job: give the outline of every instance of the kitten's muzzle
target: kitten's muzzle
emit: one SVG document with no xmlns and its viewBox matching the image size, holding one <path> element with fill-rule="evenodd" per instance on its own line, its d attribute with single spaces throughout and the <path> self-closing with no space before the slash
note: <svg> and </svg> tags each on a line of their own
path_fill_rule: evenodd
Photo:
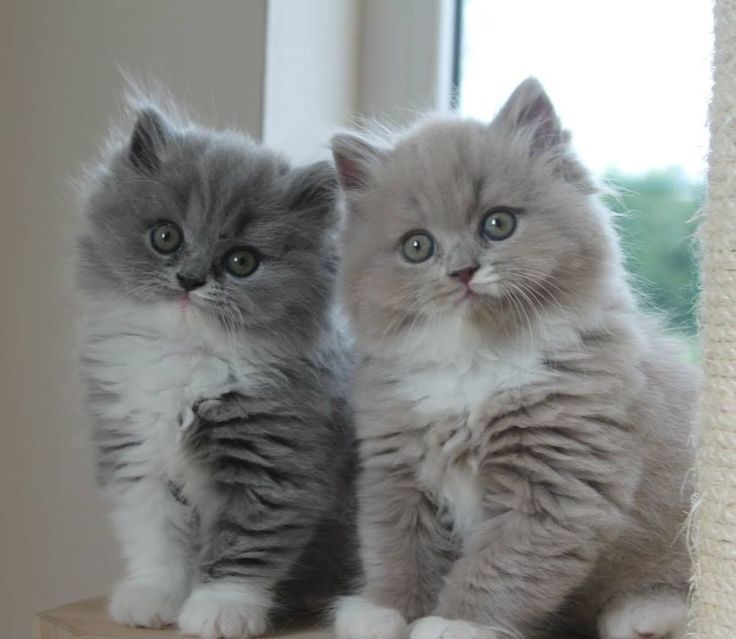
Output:
<svg viewBox="0 0 736 639">
<path fill-rule="evenodd" d="M 179 273 L 176 277 L 180 285 L 184 291 L 188 292 L 194 290 L 203 286 L 206 282 L 206 278 L 198 277 L 190 277 Z"/>
<path fill-rule="evenodd" d="M 450 277 L 457 280 L 463 284 L 467 285 L 472 279 L 474 275 L 479 269 L 479 265 L 475 264 L 467 266 L 457 269 L 453 271 L 449 272 Z"/>
</svg>

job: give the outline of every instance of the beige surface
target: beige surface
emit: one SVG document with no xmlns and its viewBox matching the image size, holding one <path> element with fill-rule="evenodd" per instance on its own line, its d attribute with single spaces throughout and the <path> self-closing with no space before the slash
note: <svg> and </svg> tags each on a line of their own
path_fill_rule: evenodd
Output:
<svg viewBox="0 0 736 639">
<path fill-rule="evenodd" d="M 736 117 L 736 56 L 736 0 L 717 0 L 715 4 L 715 43 L 714 90 L 710 113 L 711 145 L 709 168 L 708 200 L 701 232 L 703 241 L 702 350 L 706 380 L 701 399 L 702 442 L 697 469 L 699 499 L 695 520 L 695 550 L 697 554 L 694 606 L 696 636 L 702 639 L 734 639 L 736 635 L 736 332 L 733 327 L 736 310 Z"/>
<path fill-rule="evenodd" d="M 97 598 L 68 605 L 40 613 L 35 619 L 33 639 L 126 639 L 130 638 L 169 639 L 183 636 L 171 629 L 157 631 L 128 628 L 109 621 L 104 609 L 104 600 Z M 331 636 L 328 631 L 311 630 L 295 630 L 291 632 L 280 632 L 268 636 L 289 639 L 327 639 Z"/>
<path fill-rule="evenodd" d="M 75 352 L 75 306 L 71 286 L 75 207 L 72 180 L 79 176 L 81 163 L 90 160 L 118 109 L 122 81 L 117 65 L 139 73 L 151 72 L 213 124 L 235 124 L 260 134 L 266 0 L 215 0 L 163 0 L 135 2 L 124 0 L 0 0 L 0 373 L 0 636 L 4 639 L 28 638 L 35 611 L 107 591 L 119 572 L 118 551 L 110 533 L 105 506 L 94 485 L 87 435 L 89 426 L 82 407 Z"/>
</svg>

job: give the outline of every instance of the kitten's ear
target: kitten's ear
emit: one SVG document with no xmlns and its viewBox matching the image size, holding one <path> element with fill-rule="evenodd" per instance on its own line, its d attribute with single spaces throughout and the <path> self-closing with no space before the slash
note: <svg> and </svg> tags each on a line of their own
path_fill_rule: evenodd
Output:
<svg viewBox="0 0 736 639">
<path fill-rule="evenodd" d="M 574 186 L 583 193 L 590 194 L 597 191 L 597 187 L 587 170 L 578 160 L 571 148 L 569 132 L 563 129 L 550 99 L 541 84 L 536 78 L 530 77 L 523 81 L 514 91 L 490 126 L 502 126 L 513 131 L 526 131 L 529 136 L 529 155 L 533 157 L 547 153 L 561 178 Z"/>
<path fill-rule="evenodd" d="M 140 171 L 148 174 L 157 172 L 161 163 L 161 155 L 172 137 L 172 133 L 169 125 L 161 114 L 153 108 L 147 107 L 139 112 L 131 137 L 128 152 L 128 157 L 131 163 Z"/>
<path fill-rule="evenodd" d="M 329 212 L 333 207 L 337 192 L 337 177 L 334 169 L 330 163 L 323 161 L 299 169 L 295 169 L 292 173 L 292 181 L 288 193 L 288 207 L 293 210 L 309 210 L 321 212 Z"/>
<path fill-rule="evenodd" d="M 563 129 L 550 99 L 540 82 L 535 77 L 529 77 L 516 88 L 493 121 L 492 126 L 498 123 L 513 130 L 526 129 L 531 133 L 531 142 L 530 151 L 532 155 L 537 155 L 550 149 L 568 146 L 569 136 Z"/>
<path fill-rule="evenodd" d="M 380 162 L 383 152 L 361 137 L 356 134 L 348 133 L 341 133 L 334 136 L 331 141 L 331 146 L 340 184 L 347 191 L 357 191 L 365 189 L 369 184 L 372 172 Z"/>
</svg>

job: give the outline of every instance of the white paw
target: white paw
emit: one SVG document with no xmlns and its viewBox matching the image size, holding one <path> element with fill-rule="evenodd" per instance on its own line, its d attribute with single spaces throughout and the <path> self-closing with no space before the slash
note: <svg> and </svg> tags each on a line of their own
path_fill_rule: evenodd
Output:
<svg viewBox="0 0 736 639">
<path fill-rule="evenodd" d="M 191 427 L 195 420 L 195 414 L 191 407 L 185 407 L 180 413 L 178 418 L 179 422 L 180 431 L 186 431 Z"/>
<path fill-rule="evenodd" d="M 178 618 L 178 625 L 183 634 L 199 636 L 205 639 L 245 639 L 264 634 L 267 629 L 268 614 L 271 601 L 269 594 L 254 586 L 221 582 L 200 585 L 191 594 L 185 603 Z"/>
<path fill-rule="evenodd" d="M 400 639 L 404 636 L 407 626 L 406 622 L 402 615 L 394 609 L 378 606 L 361 597 L 344 597 L 338 605 L 335 618 L 335 632 L 338 639 Z"/>
<path fill-rule="evenodd" d="M 420 619 L 413 624 L 410 635 L 410 639 L 496 639 L 497 635 L 491 628 L 485 627 L 463 620 L 451 620 L 436 616 L 431 616 Z"/>
<path fill-rule="evenodd" d="M 133 627 L 160 628 L 174 623 L 187 593 L 180 590 L 172 590 L 171 585 L 154 581 L 134 580 L 125 580 L 118 585 L 113 593 L 108 606 L 108 612 L 113 621 Z"/>
<path fill-rule="evenodd" d="M 687 627 L 687 606 L 684 600 L 674 595 L 652 596 L 640 596 L 626 597 L 616 600 L 605 609 L 599 620 L 599 629 L 602 639 L 685 639 Z"/>
</svg>

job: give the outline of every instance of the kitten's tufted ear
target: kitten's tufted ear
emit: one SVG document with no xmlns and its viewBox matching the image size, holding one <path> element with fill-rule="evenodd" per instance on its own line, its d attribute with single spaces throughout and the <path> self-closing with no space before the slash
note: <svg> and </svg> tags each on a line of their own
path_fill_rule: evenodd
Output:
<svg viewBox="0 0 736 639">
<path fill-rule="evenodd" d="M 546 153 L 562 179 L 573 185 L 582 192 L 588 194 L 596 192 L 597 187 L 586 169 L 579 161 L 570 146 L 570 133 L 563 128 L 550 99 L 540 82 L 535 78 L 529 77 L 517 87 L 491 124 L 491 127 L 501 126 L 514 131 L 527 131 L 529 138 L 529 156 L 535 157 Z"/>
<path fill-rule="evenodd" d="M 131 163 L 140 171 L 146 173 L 156 173 L 160 167 L 162 153 L 173 136 L 169 125 L 161 114 L 153 108 L 147 107 L 139 112 L 129 144 L 128 157 Z"/>
<path fill-rule="evenodd" d="M 492 126 L 498 123 L 513 130 L 522 129 L 530 130 L 531 136 L 531 142 L 530 151 L 533 156 L 553 148 L 557 148 L 568 145 L 569 135 L 563 129 L 550 99 L 540 82 L 535 77 L 529 77 L 516 88 L 493 121 Z"/>
<path fill-rule="evenodd" d="M 323 161 L 305 167 L 293 170 L 291 186 L 288 190 L 289 208 L 293 210 L 311 210 L 323 212 L 329 211 L 335 202 L 337 190 L 337 177 L 334 169 L 330 163 Z"/>
<path fill-rule="evenodd" d="M 331 146 L 340 184 L 346 191 L 358 191 L 364 189 L 368 186 L 372 172 L 380 162 L 383 152 L 358 135 L 351 133 L 341 133 L 334 136 L 331 141 Z"/>
</svg>

